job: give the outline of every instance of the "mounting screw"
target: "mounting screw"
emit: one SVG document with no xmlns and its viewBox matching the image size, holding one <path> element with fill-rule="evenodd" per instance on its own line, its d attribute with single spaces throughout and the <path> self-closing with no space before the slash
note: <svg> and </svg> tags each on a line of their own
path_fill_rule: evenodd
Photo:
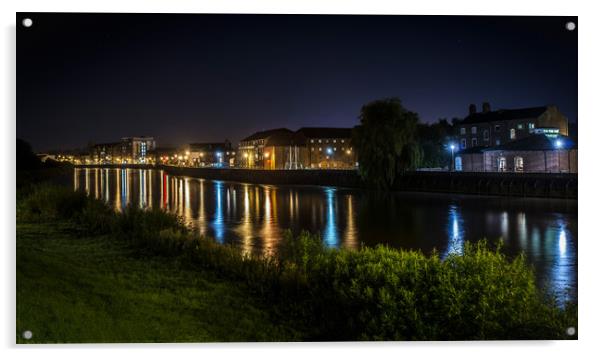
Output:
<svg viewBox="0 0 602 357">
<path fill-rule="evenodd" d="M 565 26 L 567 30 L 571 31 L 575 30 L 576 26 L 576 24 L 574 22 L 570 21 L 571 22 L 567 22 Z"/>
<path fill-rule="evenodd" d="M 576 331 L 574 327 L 568 327 L 566 331 L 567 335 L 571 336 L 575 335 Z"/>
</svg>

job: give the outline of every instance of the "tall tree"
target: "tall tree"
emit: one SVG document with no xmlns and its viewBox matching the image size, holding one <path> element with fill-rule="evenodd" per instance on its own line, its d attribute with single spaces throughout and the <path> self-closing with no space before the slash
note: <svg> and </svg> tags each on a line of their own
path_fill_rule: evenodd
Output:
<svg viewBox="0 0 602 357">
<path fill-rule="evenodd" d="M 440 168 L 448 166 L 450 158 L 449 152 L 447 152 L 447 147 L 453 136 L 453 126 L 445 119 L 439 119 L 438 122 L 430 124 L 426 123 L 422 124 L 418 124 L 418 139 L 423 154 L 420 166 L 422 168 Z"/>
<path fill-rule="evenodd" d="M 399 98 L 388 98 L 368 103 L 362 107 L 360 117 L 360 125 L 354 127 L 352 142 L 357 151 L 359 166 L 359 172 L 362 178 L 380 189 L 388 189 L 393 185 L 396 177 L 406 171 L 415 169 L 420 162 L 421 151 L 416 139 L 418 117 L 416 113 L 409 111 L 402 106 Z"/>
</svg>

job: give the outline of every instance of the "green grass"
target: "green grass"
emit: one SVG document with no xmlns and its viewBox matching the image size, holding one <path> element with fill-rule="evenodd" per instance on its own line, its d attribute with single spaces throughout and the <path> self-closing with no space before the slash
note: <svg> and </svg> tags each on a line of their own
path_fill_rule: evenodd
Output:
<svg viewBox="0 0 602 357">
<path fill-rule="evenodd" d="M 291 328 L 277 322 L 267 306 L 256 299 L 241 284 L 218 278 L 210 272 L 192 268 L 176 259 L 153 256 L 141 256 L 125 243 L 106 236 L 83 236 L 69 223 L 17 223 L 17 343 L 178 342 L 231 341 L 287 341 L 299 339 L 299 334 Z M 27 341 L 21 337 L 24 330 L 32 330 L 33 338 Z"/>
</svg>

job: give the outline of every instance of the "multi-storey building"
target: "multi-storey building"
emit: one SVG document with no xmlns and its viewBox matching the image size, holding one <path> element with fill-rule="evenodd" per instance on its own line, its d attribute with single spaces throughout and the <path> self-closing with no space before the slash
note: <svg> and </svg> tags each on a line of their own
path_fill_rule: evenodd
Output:
<svg viewBox="0 0 602 357">
<path fill-rule="evenodd" d="M 252 135 L 241 140 L 238 149 L 238 166 L 244 168 L 277 169 L 295 169 L 304 167 L 304 158 L 306 155 L 305 141 L 299 134 L 285 128 L 279 128 L 265 131 L 257 132 Z"/>
<path fill-rule="evenodd" d="M 155 146 L 155 141 L 153 137 L 140 136 L 142 137 L 125 137 L 121 139 L 122 144 L 123 158 L 125 163 L 149 163 L 149 158 L 151 157 L 150 152 L 154 150 Z"/>
<path fill-rule="evenodd" d="M 303 127 L 296 132 L 302 135 L 305 141 L 307 149 L 307 159 L 304 165 L 309 168 L 323 168 L 350 169 L 356 167 L 356 154 L 351 144 L 351 128 L 312 127 Z"/>
<path fill-rule="evenodd" d="M 303 169 L 307 168 L 326 169 L 350 169 L 356 166 L 356 156 L 351 144 L 351 128 L 337 128 L 305 127 L 294 132 L 284 128 L 258 132 L 242 140 L 238 149 L 238 166 L 246 168 L 281 169 Z"/>
<path fill-rule="evenodd" d="M 184 161 L 187 165 L 201 167 L 231 167 L 235 166 L 236 151 L 232 147 L 231 143 L 227 139 L 225 142 L 211 143 L 193 143 L 186 145 L 178 156 L 182 156 Z"/>
<path fill-rule="evenodd" d="M 91 160 L 95 163 L 103 164 L 104 163 L 119 164 L 126 163 L 148 163 L 152 162 L 150 153 L 155 147 L 155 140 L 151 137 L 124 137 L 118 142 L 103 143 L 93 145 L 91 149 Z"/>
<path fill-rule="evenodd" d="M 511 172 L 550 173 L 577 173 L 577 144 L 568 137 L 560 135 L 555 136 L 543 133 L 535 134 L 494 147 L 476 147 L 463 150 L 454 158 L 454 171 L 477 172 Z"/>
<path fill-rule="evenodd" d="M 112 142 L 110 143 L 104 143 L 96 144 L 92 146 L 90 152 L 91 160 L 95 163 L 102 164 L 106 164 L 121 163 L 123 159 L 123 147 L 122 142 Z"/>
<path fill-rule="evenodd" d="M 517 109 L 503 109 L 492 111 L 489 103 L 483 103 L 482 112 L 477 112 L 476 105 L 472 104 L 469 107 L 469 115 L 454 125 L 460 149 L 466 149 L 476 147 L 490 147 L 504 144 L 524 138 L 530 135 L 542 132 L 547 132 L 556 135 L 568 136 L 568 119 L 554 106 L 546 106 Z"/>
</svg>

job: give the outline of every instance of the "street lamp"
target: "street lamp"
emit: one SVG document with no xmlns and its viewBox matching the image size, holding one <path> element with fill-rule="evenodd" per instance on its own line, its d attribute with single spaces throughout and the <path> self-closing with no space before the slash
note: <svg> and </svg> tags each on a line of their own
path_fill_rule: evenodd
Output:
<svg viewBox="0 0 602 357">
<path fill-rule="evenodd" d="M 452 143 L 450 145 L 451 154 L 451 158 L 450 171 L 454 171 L 454 155 L 455 145 L 456 144 Z"/>
</svg>

